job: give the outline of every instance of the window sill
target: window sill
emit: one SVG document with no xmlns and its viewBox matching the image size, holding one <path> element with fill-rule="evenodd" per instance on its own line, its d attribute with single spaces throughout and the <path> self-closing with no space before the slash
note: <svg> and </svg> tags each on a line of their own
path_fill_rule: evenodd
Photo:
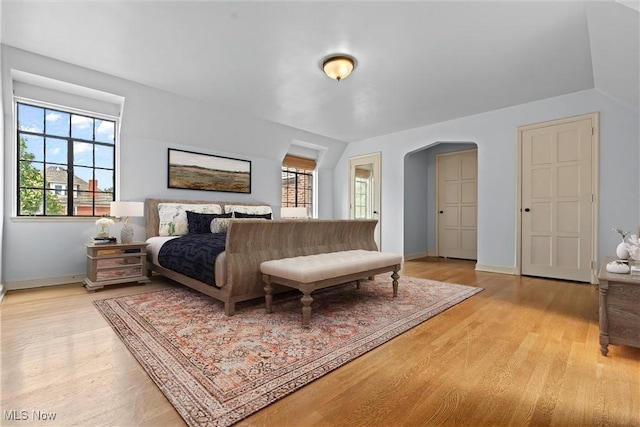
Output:
<svg viewBox="0 0 640 427">
<path fill-rule="evenodd" d="M 91 222 L 95 223 L 95 221 L 103 217 L 64 217 L 30 216 L 12 216 L 11 219 L 12 222 L 63 222 L 61 223 L 70 222 Z M 116 223 L 121 221 L 121 218 L 109 217 L 111 219 Z"/>
</svg>

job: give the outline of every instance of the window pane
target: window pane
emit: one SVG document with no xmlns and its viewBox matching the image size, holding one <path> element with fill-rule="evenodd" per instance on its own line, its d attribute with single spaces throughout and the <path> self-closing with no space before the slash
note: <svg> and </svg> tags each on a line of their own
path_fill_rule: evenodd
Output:
<svg viewBox="0 0 640 427">
<path fill-rule="evenodd" d="M 282 206 L 287 207 L 295 207 L 295 193 L 294 195 L 295 187 L 295 174 L 286 170 L 282 170 Z"/>
<path fill-rule="evenodd" d="M 55 184 L 62 184 L 65 189 L 67 184 L 68 178 L 68 170 L 59 166 L 52 166 L 47 164 L 46 171 L 46 187 L 50 189 L 54 187 Z"/>
<path fill-rule="evenodd" d="M 94 178 L 93 175 L 93 168 L 81 167 L 74 167 L 74 176 L 81 180 L 80 190 L 84 190 L 85 191 L 89 189 L 89 186 L 93 185 Z M 91 187 L 93 188 L 88 191 L 91 191 L 95 189 L 95 187 Z"/>
<path fill-rule="evenodd" d="M 19 134 L 20 144 L 20 151 L 19 156 L 20 160 L 27 160 L 44 161 L 44 141 L 42 137 L 23 134 L 21 133 Z"/>
<path fill-rule="evenodd" d="M 114 166 L 114 150 L 113 146 L 104 146 L 96 144 L 95 147 L 95 167 L 108 168 L 112 169 Z"/>
<path fill-rule="evenodd" d="M 75 210 L 74 215 L 81 216 L 100 216 L 109 214 L 111 200 L 113 202 L 113 193 L 109 192 L 97 192 L 77 191 L 74 206 Z"/>
<path fill-rule="evenodd" d="M 110 204 L 113 199 L 113 193 L 97 193 L 95 200 L 95 211 L 94 215 L 98 216 L 107 215 L 110 213 Z"/>
<path fill-rule="evenodd" d="M 65 165 L 67 164 L 67 140 L 65 140 L 54 138 L 46 138 L 46 157 L 47 163 L 57 163 Z"/>
<path fill-rule="evenodd" d="M 93 214 L 94 193 L 79 191 L 74 201 L 74 215 L 83 216 L 92 216 Z"/>
<path fill-rule="evenodd" d="M 282 193 L 281 206 L 286 207 L 306 207 L 308 212 L 312 212 L 313 188 L 313 176 L 311 172 L 299 169 L 288 167 L 282 168 Z"/>
<path fill-rule="evenodd" d="M 70 115 L 71 114 L 54 110 L 46 110 L 46 116 L 45 114 L 46 122 L 46 134 L 60 136 L 69 137 L 69 127 Z"/>
<path fill-rule="evenodd" d="M 113 170 L 107 170 L 95 169 L 96 188 L 97 191 L 113 191 L 114 186 L 113 177 Z"/>
<path fill-rule="evenodd" d="M 18 130 L 41 133 L 44 133 L 44 109 L 42 108 L 22 104 L 18 104 Z"/>
<path fill-rule="evenodd" d="M 77 142 L 77 140 L 74 144 L 74 165 L 93 166 L 93 144 L 89 143 Z"/>
<path fill-rule="evenodd" d="M 75 114 L 71 116 L 71 133 L 73 138 L 76 138 L 88 140 L 93 140 L 94 119 L 85 116 L 75 115 Z"/>
<path fill-rule="evenodd" d="M 42 209 L 44 196 L 43 195 L 43 190 L 27 189 L 22 188 L 20 191 L 20 204 L 18 214 L 21 215 L 38 215 L 43 213 Z"/>
<path fill-rule="evenodd" d="M 20 161 L 19 164 L 20 171 L 19 176 L 19 187 L 32 187 L 43 188 L 44 184 L 43 163 L 24 161 Z"/>
<path fill-rule="evenodd" d="M 61 197 L 57 196 L 55 190 L 46 190 L 45 193 L 46 200 L 45 211 L 45 215 L 62 215 L 66 214 L 66 206 L 65 204 L 66 198 Z"/>
<path fill-rule="evenodd" d="M 115 122 L 97 119 L 95 119 L 95 140 L 98 142 L 103 142 L 113 144 L 115 139 L 114 140 L 115 132 Z"/>
</svg>

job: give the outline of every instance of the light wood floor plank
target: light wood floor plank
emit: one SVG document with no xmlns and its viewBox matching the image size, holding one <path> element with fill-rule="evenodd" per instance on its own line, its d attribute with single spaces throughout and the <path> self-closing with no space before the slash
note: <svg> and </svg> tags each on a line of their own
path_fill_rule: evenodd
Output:
<svg viewBox="0 0 640 427">
<path fill-rule="evenodd" d="M 400 274 L 483 287 L 484 291 L 319 379 L 239 423 L 245 426 L 448 426 L 479 425 L 624 426 L 640 425 L 640 349 L 611 345 L 608 358 L 600 355 L 598 340 L 598 291 L 592 285 L 474 271 L 474 262 L 427 258 L 406 262 Z M 184 422 L 93 306 L 93 300 L 177 286 L 161 277 L 146 286 L 116 286 L 89 294 L 78 284 L 9 292 L 0 308 L 2 401 L 2 426 L 46 425 L 51 426 L 183 426 Z M 29 411 L 30 422 L 6 420 L 4 411 Z M 56 419 L 38 422 L 31 417 L 34 410 L 56 413 Z"/>
</svg>

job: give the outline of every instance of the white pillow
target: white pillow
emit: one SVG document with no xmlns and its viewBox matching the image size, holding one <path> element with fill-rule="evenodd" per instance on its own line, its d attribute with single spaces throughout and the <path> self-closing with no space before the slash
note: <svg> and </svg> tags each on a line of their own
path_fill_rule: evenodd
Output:
<svg viewBox="0 0 640 427">
<path fill-rule="evenodd" d="M 211 225 L 210 227 L 211 233 L 226 233 L 228 228 L 228 226 L 232 218 L 215 218 L 211 221 Z"/>
<path fill-rule="evenodd" d="M 187 210 L 199 213 L 219 214 L 223 212 L 219 204 L 196 204 L 174 203 L 158 203 L 159 223 L 159 236 L 175 236 L 188 234 L 188 224 L 186 212 Z"/>
<path fill-rule="evenodd" d="M 214 218 L 211 222 L 211 233 L 227 233 L 229 225 L 233 222 L 248 220 L 256 220 L 251 218 Z M 266 221 L 266 219 L 262 218 L 257 219 Z"/>
<path fill-rule="evenodd" d="M 262 206 L 255 206 L 233 205 L 225 205 L 225 213 L 237 212 L 247 214 L 259 215 L 272 214 L 272 210 L 271 206 L 267 205 Z"/>
</svg>

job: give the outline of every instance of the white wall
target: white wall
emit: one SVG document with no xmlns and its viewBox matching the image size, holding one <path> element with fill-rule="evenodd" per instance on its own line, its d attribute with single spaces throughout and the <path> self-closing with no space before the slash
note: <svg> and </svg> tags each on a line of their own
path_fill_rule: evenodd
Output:
<svg viewBox="0 0 640 427">
<path fill-rule="evenodd" d="M 4 187 L 2 277 L 8 288 L 67 282 L 70 278 L 78 281 L 85 275 L 85 253 L 83 245 L 95 232 L 93 221 L 69 220 L 55 222 L 14 220 L 11 216 L 14 199 L 14 143 L 10 72 L 13 68 L 123 96 L 125 101 L 122 125 L 121 151 L 119 168 L 121 176 L 120 198 L 124 200 L 141 200 L 146 197 L 169 197 L 261 201 L 277 206 L 280 198 L 279 163 L 293 141 L 304 141 L 326 148 L 318 171 L 320 214 L 323 218 L 348 218 L 348 157 L 380 151 L 382 154 L 382 239 L 385 250 L 404 254 L 405 226 L 405 155 L 441 141 L 474 141 L 479 148 L 478 264 L 509 268 L 515 266 L 515 130 L 517 126 L 597 111 L 601 112 L 600 193 L 600 256 L 611 254 L 619 238 L 610 228 L 635 229 L 640 222 L 639 128 L 638 111 L 596 90 L 591 90 L 517 106 L 352 143 L 346 147 L 342 142 L 268 122 L 232 114 L 196 101 L 46 58 L 3 45 L 1 62 L 4 115 L 4 171 Z M 253 164 L 252 195 L 168 189 L 166 185 L 166 153 L 168 147 L 185 148 L 211 154 L 219 154 L 251 160 Z M 145 238 L 142 218 L 132 219 L 137 239 Z"/>
<path fill-rule="evenodd" d="M 4 225 L 4 187 L 0 185 L 0 303 L 4 295 L 5 289 L 4 270 L 3 266 L 4 262 L 4 239 L 3 235 Z M 5 145 L 4 130 L 4 121 L 0 120 L 0 144 L 3 148 Z M 0 176 L 5 176 L 4 167 L 4 150 L 0 150 Z M 4 111 L 3 104 L 0 102 L 0 118 L 4 116 Z M 0 44 L 0 69 L 2 69 L 2 52 L 3 48 Z M 0 86 L 0 99 L 3 95 L 3 91 L 1 83 Z M 0 18 L 1 16 L 1 3 L 0 5 Z"/>
<path fill-rule="evenodd" d="M 14 126 L 11 114 L 11 68 L 118 95 L 125 98 L 121 127 L 120 152 L 118 168 L 120 175 L 119 198 L 123 200 L 142 200 L 149 197 L 265 202 L 277 208 L 280 204 L 281 190 L 280 164 L 291 144 L 297 141 L 307 142 L 324 150 L 319 163 L 318 179 L 319 217 L 330 218 L 333 212 L 332 181 L 334 163 L 339 159 L 346 143 L 262 120 L 232 114 L 197 101 L 61 62 L 2 45 L 2 77 L 5 132 L 4 167 L 4 246 L 12 249 L 5 252 L 3 262 L 4 278 L 9 289 L 77 281 L 84 277 L 86 269 L 84 244 L 95 232 L 94 220 L 68 219 L 57 221 L 17 219 L 11 217 L 14 200 Z M 211 154 L 218 154 L 252 161 L 252 194 L 241 194 L 171 189 L 167 189 L 167 147 L 184 149 Z M 137 240 L 145 239 L 144 222 L 142 218 L 131 218 Z M 119 231 L 119 224 L 113 227 Z"/>
<path fill-rule="evenodd" d="M 421 150 L 406 155 L 404 165 L 404 200 L 405 200 L 403 225 L 404 227 L 404 243 L 403 252 L 406 257 L 413 258 L 421 255 L 425 256 L 428 250 L 429 231 L 427 226 L 428 212 L 433 206 L 429 201 L 428 187 L 429 183 L 428 156 L 428 150 Z"/>
<path fill-rule="evenodd" d="M 405 168 L 405 155 L 440 141 L 474 141 L 478 146 L 478 264 L 508 270 L 515 266 L 516 127 L 518 126 L 600 111 L 600 207 L 599 248 L 601 257 L 611 254 L 619 240 L 611 228 L 635 229 L 639 222 L 640 193 L 638 164 L 640 140 L 638 111 L 596 90 L 590 90 L 516 106 L 352 143 L 347 148 L 334 169 L 335 217 L 348 218 L 348 188 L 338 186 L 348 168 L 348 157 L 382 151 L 382 209 L 384 221 L 382 225 L 382 239 L 385 250 L 404 254 L 404 220 L 407 194 L 403 191 Z"/>
</svg>

